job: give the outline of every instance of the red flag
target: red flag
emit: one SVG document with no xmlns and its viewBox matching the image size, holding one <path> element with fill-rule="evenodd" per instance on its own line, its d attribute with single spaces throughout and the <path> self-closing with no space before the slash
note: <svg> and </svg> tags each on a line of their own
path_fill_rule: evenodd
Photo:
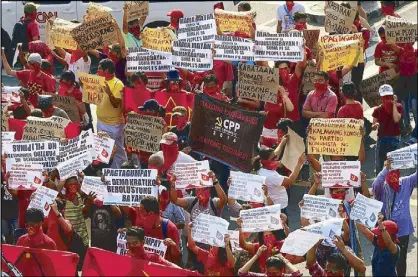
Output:
<svg viewBox="0 0 418 277">
<path fill-rule="evenodd" d="M 137 113 L 139 112 L 138 107 L 143 105 L 145 101 L 151 99 L 151 92 L 147 89 L 144 91 L 138 91 L 132 88 L 126 87 L 125 86 L 124 93 L 124 100 L 123 98 L 124 104 L 124 112 L 127 113 L 133 111 Z"/>
<path fill-rule="evenodd" d="M 90 247 L 87 252 L 84 262 L 82 272 L 82 276 L 157 276 L 201 276 L 200 274 L 190 271 L 182 269 L 169 267 L 126 256 L 122 256 L 112 252 L 92 247 Z"/>
<path fill-rule="evenodd" d="M 356 182 L 358 181 L 358 177 L 356 175 L 352 174 L 350 176 L 350 180 Z"/>
<path fill-rule="evenodd" d="M 9 267 L 2 258 L 2 271 L 7 273 L 11 276 L 16 276 L 16 273 L 11 270 L 10 267 L 14 267 L 21 272 L 22 276 L 75 276 L 76 272 L 76 267 L 80 257 L 77 254 L 69 252 L 31 248 L 25 247 L 2 244 L 2 254 L 8 263 Z"/>
</svg>

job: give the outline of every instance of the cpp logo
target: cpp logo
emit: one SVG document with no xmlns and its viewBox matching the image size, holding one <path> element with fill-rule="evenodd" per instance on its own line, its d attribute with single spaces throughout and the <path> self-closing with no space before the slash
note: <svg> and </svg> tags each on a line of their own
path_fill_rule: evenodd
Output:
<svg viewBox="0 0 418 277">
<path fill-rule="evenodd" d="M 218 117 L 216 119 L 217 121 L 215 125 L 221 128 L 223 128 L 229 131 L 233 131 L 235 134 L 240 128 L 240 124 L 230 120 L 226 119 L 227 120 L 222 120 L 222 118 Z"/>
</svg>

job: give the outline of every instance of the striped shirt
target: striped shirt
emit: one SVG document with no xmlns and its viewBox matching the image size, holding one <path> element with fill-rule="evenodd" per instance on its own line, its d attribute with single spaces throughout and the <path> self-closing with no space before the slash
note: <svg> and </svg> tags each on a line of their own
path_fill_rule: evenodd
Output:
<svg viewBox="0 0 418 277">
<path fill-rule="evenodd" d="M 82 211 L 84 205 L 81 197 L 79 193 L 77 193 L 77 196 L 79 205 L 75 205 L 72 201 L 67 201 L 66 203 L 65 212 L 65 216 L 67 220 L 69 220 L 72 225 L 73 229 L 82 239 L 84 244 L 87 246 L 89 245 L 89 238 L 88 236 L 86 224 Z"/>
</svg>

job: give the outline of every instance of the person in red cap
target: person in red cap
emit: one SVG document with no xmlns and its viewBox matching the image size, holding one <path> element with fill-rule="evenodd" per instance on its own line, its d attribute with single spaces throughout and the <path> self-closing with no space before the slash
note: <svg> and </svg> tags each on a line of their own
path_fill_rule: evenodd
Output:
<svg viewBox="0 0 418 277">
<path fill-rule="evenodd" d="M 182 10 L 178 9 L 174 9 L 166 14 L 170 17 L 170 23 L 169 28 L 173 29 L 173 31 L 176 31 L 178 29 L 179 25 L 179 20 L 184 17 L 184 14 Z"/>
</svg>

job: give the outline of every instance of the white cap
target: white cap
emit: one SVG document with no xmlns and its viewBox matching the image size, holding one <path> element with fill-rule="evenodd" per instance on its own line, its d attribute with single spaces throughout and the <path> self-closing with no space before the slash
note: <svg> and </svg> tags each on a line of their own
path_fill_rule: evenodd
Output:
<svg viewBox="0 0 418 277">
<path fill-rule="evenodd" d="M 41 58 L 40 54 L 36 53 L 33 53 L 29 55 L 27 62 L 30 63 L 37 63 L 41 65 L 42 63 L 42 56 Z"/>
<path fill-rule="evenodd" d="M 380 86 L 379 90 L 379 94 L 381 97 L 391 95 L 395 94 L 393 93 L 393 89 L 391 85 L 385 84 L 381 86 Z"/>
<path fill-rule="evenodd" d="M 176 134 L 172 132 L 168 132 L 164 134 L 163 134 L 162 138 L 160 142 L 160 144 L 163 144 L 170 145 L 176 142 L 177 142 L 178 138 Z"/>
</svg>

